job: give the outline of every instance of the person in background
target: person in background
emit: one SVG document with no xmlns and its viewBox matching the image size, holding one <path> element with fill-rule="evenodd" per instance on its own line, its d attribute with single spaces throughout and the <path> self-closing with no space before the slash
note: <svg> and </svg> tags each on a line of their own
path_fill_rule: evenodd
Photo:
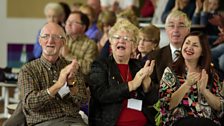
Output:
<svg viewBox="0 0 224 126">
<path fill-rule="evenodd" d="M 88 16 L 79 11 L 73 11 L 69 16 L 66 22 L 65 31 L 66 29 L 67 38 L 67 42 L 63 49 L 62 50 L 62 56 L 66 58 L 64 59 L 70 60 L 77 59 L 78 62 L 80 66 L 81 71 L 84 75 L 88 75 L 88 72 L 89 74 L 91 64 L 96 57 L 98 56 L 98 52 L 96 43 L 92 40 L 88 38 L 85 34 L 86 30 L 87 31 L 89 25 L 89 21 Z"/>
<path fill-rule="evenodd" d="M 196 8 L 194 14 L 192 18 L 192 24 L 201 25 L 205 27 L 205 31 L 209 36 L 209 43 L 211 47 L 214 47 L 213 42 L 218 38 L 218 34 L 219 32 L 218 27 L 213 25 L 210 21 L 208 21 L 212 19 L 214 15 L 218 14 L 219 4 L 219 0 L 203 0 L 205 1 L 200 0 L 196 0 Z"/>
<path fill-rule="evenodd" d="M 46 18 L 47 23 L 52 22 L 57 23 L 61 25 L 63 24 L 65 15 L 63 8 L 59 3 L 53 2 L 49 2 L 51 3 L 47 3 L 44 9 L 44 13 Z M 37 58 L 41 57 L 42 51 L 42 49 L 39 43 L 39 40 L 40 30 L 39 30 L 36 40 L 35 44 L 34 45 L 33 54 L 33 58 L 28 60 L 38 59 Z"/>
<path fill-rule="evenodd" d="M 100 39 L 102 35 L 102 34 L 99 30 L 97 26 L 97 22 L 95 22 L 95 18 L 94 20 L 95 16 L 94 10 L 91 6 L 87 5 L 82 5 L 79 9 L 80 11 L 88 16 L 90 23 L 88 29 L 85 33 L 87 37 L 93 40 L 97 43 Z"/>
<path fill-rule="evenodd" d="M 117 15 L 117 19 L 123 18 L 127 19 L 133 24 L 138 27 L 139 27 L 138 17 L 137 16 L 133 10 L 131 9 L 125 9 L 127 10 L 122 10 L 122 11 L 116 14 Z"/>
<path fill-rule="evenodd" d="M 162 18 L 161 20 L 163 12 L 167 4 L 167 2 L 170 0 L 155 0 L 153 1 L 157 1 L 153 3 L 155 10 L 154 14 L 152 18 L 152 22 L 150 23 L 155 24 L 165 24 L 162 22 Z"/>
<path fill-rule="evenodd" d="M 149 115 L 147 106 L 154 103 L 154 96 L 159 92 L 153 92 L 155 91 L 151 82 L 150 76 L 153 70 L 154 65 L 154 61 L 146 61 L 145 65 L 143 66 L 140 61 L 135 59 L 131 59 L 132 48 L 136 48 L 135 44 L 137 43 L 138 28 L 126 19 L 119 19 L 109 31 L 109 37 L 112 51 L 112 55 L 107 58 L 100 58 L 94 61 L 91 68 L 90 77 L 90 85 L 91 97 L 89 105 L 89 126 L 115 126 L 113 125 L 121 126 L 142 126 L 154 124 L 154 118 Z M 139 105 L 137 106 L 133 105 L 136 103 Z"/>
<path fill-rule="evenodd" d="M 176 10 L 177 11 L 172 11 L 168 16 L 166 20 L 165 27 L 166 33 L 168 37 L 169 41 L 169 43 L 168 45 L 161 48 L 148 54 L 148 59 L 152 60 L 154 59 L 156 63 L 155 64 L 154 70 L 151 76 L 153 84 L 156 85 L 155 88 L 156 86 L 155 90 L 159 91 L 159 84 L 163 74 L 165 68 L 171 64 L 176 60 L 177 60 L 180 53 L 180 49 L 182 44 L 185 37 L 190 31 L 191 23 L 187 16 L 184 12 Z M 156 113 L 159 113 L 159 111 L 158 111 L 160 109 L 159 104 L 160 104 L 159 97 L 158 95 L 157 98 L 158 101 L 155 105 L 155 110 L 157 110 L 155 113 L 156 118 L 156 122 L 157 124 L 160 123 L 160 115 Z"/>
<path fill-rule="evenodd" d="M 177 61 L 170 66 L 165 69 L 160 84 L 160 98 L 162 119 L 161 123 L 162 125 L 185 126 L 221 126 L 218 115 L 222 112 L 224 112 L 224 100 L 220 93 L 222 86 L 216 73 L 214 69 L 211 65 L 211 54 L 209 46 L 208 41 L 207 35 L 200 32 L 192 32 L 186 36 L 181 48 L 181 54 Z"/>
<path fill-rule="evenodd" d="M 95 22 L 97 22 L 99 14 L 102 12 L 101 9 L 101 4 L 100 0 L 87 0 L 86 3 L 88 5 L 92 7 L 94 11 L 95 15 L 94 23 Z"/>
<path fill-rule="evenodd" d="M 45 24 L 40 33 L 39 40 L 41 46 L 43 50 L 41 58 L 32 61 L 24 65 L 21 69 L 19 73 L 18 80 L 18 85 L 20 92 L 22 101 L 23 111 L 26 117 L 27 125 L 44 126 L 52 125 L 57 126 L 75 125 L 80 126 L 85 126 L 84 122 L 79 114 L 80 106 L 87 101 L 87 96 L 86 89 L 83 76 L 79 70 L 79 66 L 77 60 L 72 60 L 72 62 L 68 62 L 63 58 L 60 57 L 60 51 L 66 42 L 66 36 L 64 31 L 62 27 L 55 23 L 50 22 L 50 23 Z"/>
<path fill-rule="evenodd" d="M 140 12 L 140 16 L 143 17 L 152 17 L 154 13 L 155 9 L 155 8 L 151 0 L 144 0 L 144 3 L 142 8 L 141 6 Z"/>
<path fill-rule="evenodd" d="M 102 12 L 101 12 L 98 19 L 97 26 L 98 28 L 103 34 L 100 40 L 100 41 L 97 42 L 98 50 L 98 51 L 100 55 L 100 56 L 104 57 L 108 57 L 110 53 L 109 35 L 109 31 L 112 26 L 113 26 L 116 21 L 116 16 L 114 12 L 112 11 L 106 10 Z"/>
<path fill-rule="evenodd" d="M 116 14 L 121 12 L 122 11 L 127 10 L 131 10 L 135 12 L 136 9 L 139 8 L 139 1 L 137 0 L 100 0 L 101 2 L 102 10 L 107 10 L 114 11 Z"/>
<path fill-rule="evenodd" d="M 160 30 L 159 28 L 152 24 L 149 25 L 142 28 L 140 28 L 139 34 L 139 38 L 138 51 L 140 55 L 139 55 L 140 57 L 136 56 L 139 58 L 144 61 L 146 61 L 148 58 L 148 54 L 152 51 L 154 51 L 158 49 L 159 48 L 160 36 Z"/>
<path fill-rule="evenodd" d="M 219 71 L 220 72 L 219 75 L 222 80 L 224 80 L 224 50 L 223 52 L 224 48 L 224 15 L 214 15 L 212 19 L 210 21 L 211 24 L 217 27 L 218 27 L 218 28 L 220 32 L 218 35 L 218 38 L 213 43 L 214 47 L 212 49 L 211 47 L 212 56 L 212 60 L 214 64 L 215 68 L 217 68 Z"/>
<path fill-rule="evenodd" d="M 136 25 L 137 28 L 139 25 L 139 21 L 138 23 L 137 17 L 134 12 L 133 10 L 125 10 L 116 15 L 116 20 L 125 19 L 129 20 L 132 24 Z M 106 57 L 106 58 L 110 55 L 111 55 L 110 43 L 108 40 L 105 44 L 105 45 L 102 49 L 100 55 L 102 57 Z M 133 50 L 133 54 L 132 52 L 134 59 L 136 56 L 136 50 Z M 136 46 L 137 47 L 137 44 L 133 44 Z M 133 49 L 137 49 L 138 48 L 133 48 Z"/>
<path fill-rule="evenodd" d="M 79 11 L 75 11 L 71 13 L 66 22 L 66 27 L 65 27 L 67 35 L 68 40 L 66 44 L 62 50 L 62 56 L 66 58 L 64 59 L 71 60 L 75 59 L 77 60 L 80 67 L 81 72 L 84 74 L 86 86 L 88 91 L 88 75 L 90 71 L 90 68 L 92 63 L 98 55 L 98 51 L 96 43 L 92 40 L 88 38 L 85 34 L 86 30 L 87 31 L 89 25 L 89 21 L 88 16 Z M 83 108 L 81 108 L 86 115 L 88 116 L 88 102 L 85 102 L 87 103 L 81 107 Z M 88 98 L 90 97 L 89 90 L 88 92 Z"/>
<path fill-rule="evenodd" d="M 59 2 L 59 3 L 63 8 L 64 12 L 63 23 L 62 21 L 62 26 L 65 27 L 65 24 L 67 19 L 71 12 L 71 10 L 68 4 L 64 2 Z"/>
<path fill-rule="evenodd" d="M 75 11 L 79 11 L 79 9 L 83 4 L 77 1 L 74 1 L 71 7 L 71 12 Z"/>
<path fill-rule="evenodd" d="M 158 50 L 151 52 L 148 56 L 149 59 L 155 59 L 156 63 L 155 67 L 154 72 L 155 77 L 153 77 L 155 83 L 159 84 L 161 78 L 164 70 L 166 67 L 177 59 L 179 50 L 180 50 L 182 44 L 185 37 L 190 31 L 191 23 L 187 16 L 184 12 L 176 10 L 177 11 L 172 11 L 168 16 L 166 20 L 165 27 L 166 33 L 168 37 L 169 41 L 169 44 L 166 46 Z"/>
<path fill-rule="evenodd" d="M 195 5 L 196 7 L 195 2 L 195 0 L 169 0 L 167 3 L 167 4 L 161 18 L 163 23 L 165 23 L 166 19 L 170 12 L 177 10 L 181 11 L 187 14 L 188 18 L 191 19 L 192 19 L 193 13 L 194 15 Z"/>
</svg>

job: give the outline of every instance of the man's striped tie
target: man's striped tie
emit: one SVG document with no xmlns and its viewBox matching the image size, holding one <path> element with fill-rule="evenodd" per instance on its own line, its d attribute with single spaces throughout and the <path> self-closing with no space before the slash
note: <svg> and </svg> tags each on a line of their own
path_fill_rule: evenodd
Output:
<svg viewBox="0 0 224 126">
<path fill-rule="evenodd" d="M 179 51 L 181 50 L 175 50 L 174 52 L 175 56 L 174 59 L 174 63 L 179 57 L 181 52 Z"/>
</svg>

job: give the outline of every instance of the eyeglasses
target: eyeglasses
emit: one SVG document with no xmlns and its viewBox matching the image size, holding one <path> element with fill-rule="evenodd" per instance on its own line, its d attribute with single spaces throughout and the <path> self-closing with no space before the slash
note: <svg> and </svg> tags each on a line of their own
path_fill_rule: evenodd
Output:
<svg viewBox="0 0 224 126">
<path fill-rule="evenodd" d="M 55 41 L 59 41 L 65 39 L 64 37 L 60 35 L 53 34 L 49 35 L 51 34 L 43 34 L 45 35 L 40 35 L 40 38 L 44 39 L 46 41 L 50 39 L 50 38 L 54 40 Z"/>
<path fill-rule="evenodd" d="M 154 43 L 154 41 L 152 40 L 147 39 L 143 38 L 140 37 L 139 39 L 139 43 L 141 41 L 145 42 L 149 42 Z"/>
<path fill-rule="evenodd" d="M 175 29 L 173 28 L 182 29 L 187 28 L 187 26 L 183 24 L 177 25 L 172 24 L 168 24 L 167 27 L 169 29 Z"/>
<path fill-rule="evenodd" d="M 111 38 L 114 40 L 118 40 L 117 41 L 121 39 L 125 42 L 130 42 L 134 40 L 126 36 L 113 35 Z"/>
</svg>

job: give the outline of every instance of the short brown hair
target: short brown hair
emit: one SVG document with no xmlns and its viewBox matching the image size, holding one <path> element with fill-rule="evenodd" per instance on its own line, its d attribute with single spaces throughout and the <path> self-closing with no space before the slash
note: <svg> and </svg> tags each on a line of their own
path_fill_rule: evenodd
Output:
<svg viewBox="0 0 224 126">
<path fill-rule="evenodd" d="M 153 43 L 157 44 L 158 47 L 160 40 L 160 29 L 154 25 L 152 24 L 150 24 L 146 26 L 139 29 L 141 30 L 138 32 L 144 34 L 144 38 L 145 36 L 148 40 L 152 40 Z"/>
</svg>

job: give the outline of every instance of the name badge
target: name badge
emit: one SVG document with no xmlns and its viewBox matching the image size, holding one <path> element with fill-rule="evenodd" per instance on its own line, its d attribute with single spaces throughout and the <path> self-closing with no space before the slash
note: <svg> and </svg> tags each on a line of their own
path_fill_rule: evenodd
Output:
<svg viewBox="0 0 224 126">
<path fill-rule="evenodd" d="M 128 108 L 140 111 L 142 110 L 142 100 L 137 100 L 139 99 L 130 98 L 132 99 L 128 99 L 128 101 L 127 108 Z"/>
</svg>

